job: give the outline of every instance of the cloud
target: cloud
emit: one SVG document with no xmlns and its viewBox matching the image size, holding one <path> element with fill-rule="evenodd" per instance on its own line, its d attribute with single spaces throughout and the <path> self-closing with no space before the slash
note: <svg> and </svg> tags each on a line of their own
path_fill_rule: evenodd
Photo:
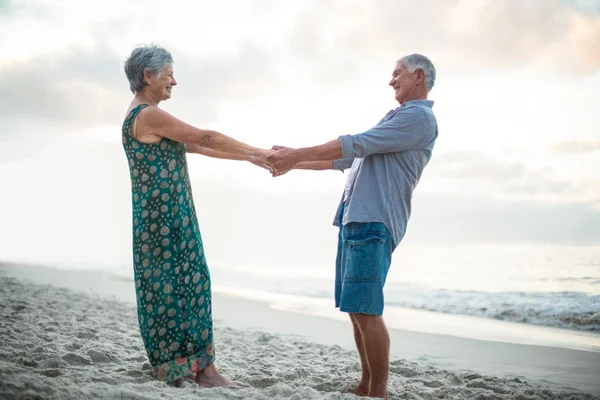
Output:
<svg viewBox="0 0 600 400">
<path fill-rule="evenodd" d="M 593 244 L 600 243 L 600 208 L 592 203 L 574 202 L 558 204 L 539 201 L 508 201 L 496 199 L 490 196 L 482 195 L 417 193 L 414 199 L 413 213 L 406 238 L 416 242 L 437 242 L 441 243 L 458 242 L 485 243 Z"/>
<path fill-rule="evenodd" d="M 563 141 L 552 146 L 551 151 L 556 154 L 570 154 L 589 153 L 594 152 L 600 150 L 600 141 Z"/>
<path fill-rule="evenodd" d="M 526 172 L 526 168 L 524 164 L 520 163 L 503 163 L 496 159 L 495 156 L 476 151 L 466 150 L 437 154 L 434 162 L 438 165 L 434 172 L 443 177 L 473 181 L 484 181 L 489 184 L 498 184 L 522 178 Z"/>
<path fill-rule="evenodd" d="M 581 12 L 587 14 L 596 15 L 600 15 L 600 2 L 596 0 L 561 0 L 569 6 L 580 11 Z"/>
<path fill-rule="evenodd" d="M 600 25 L 600 18 L 580 14 L 575 10 L 558 1 L 538 0 L 524 2 L 514 1 L 462 2 L 450 17 L 452 24 L 449 32 L 451 36 L 449 50 L 471 62 L 488 67 L 501 66 L 522 66 L 532 63 L 547 63 L 553 68 L 566 68 L 581 72 L 589 72 L 600 67 L 599 61 L 586 55 L 592 46 L 600 47 L 600 37 L 594 33 Z M 566 61 L 571 65 L 560 65 Z M 572 57 L 564 57 L 570 53 Z"/>
<path fill-rule="evenodd" d="M 251 101 L 266 96 L 277 83 L 277 79 L 274 69 L 274 61 L 265 49 L 252 42 L 244 42 L 238 48 L 236 54 L 224 56 L 192 56 L 182 51 L 173 53 L 175 60 L 175 73 L 179 84 L 173 97 L 182 113 L 200 120 L 215 119 L 219 102 L 226 101 Z"/>
<path fill-rule="evenodd" d="M 13 10 L 13 9 L 15 5 L 13 1 L 11 0 L 0 0 L 0 17 L 6 15 Z"/>
<path fill-rule="evenodd" d="M 544 198 L 548 196 L 564 200 L 565 196 L 571 200 L 575 195 L 580 194 L 589 188 L 590 184 L 580 181 L 566 180 L 557 178 L 552 168 L 534 168 L 528 167 L 522 162 L 515 162 L 502 160 L 495 155 L 473 150 L 463 150 L 436 154 L 432 159 L 431 165 L 426 172 L 428 178 L 454 182 L 455 188 L 463 192 L 474 194 L 490 194 L 499 197 L 507 197 Z"/>
<path fill-rule="evenodd" d="M 454 68 L 481 67 L 500 69 L 509 66 L 525 66 L 532 63 L 547 62 L 554 67 L 567 68 L 578 73 L 592 71 L 600 67 L 600 16 L 584 12 L 558 0 L 500 1 L 487 0 L 478 2 L 453 0 L 445 1 L 425 0 L 418 3 L 384 0 L 376 2 L 348 1 L 313 1 L 289 3 L 286 17 L 292 21 L 288 29 L 275 31 L 286 50 L 246 39 L 232 54 L 194 56 L 170 43 L 162 43 L 175 54 L 176 75 L 181 81 L 166 109 L 173 103 L 184 118 L 194 117 L 201 121 L 215 119 L 220 100 L 245 101 L 269 94 L 290 76 L 297 74 L 318 84 L 320 89 L 339 88 L 339 84 L 368 80 L 375 68 L 385 73 L 397 57 L 415 51 L 431 55 L 435 63 L 439 61 L 440 79 L 447 79 Z M 74 44 L 61 51 L 0 67 L 0 114 L 5 130 L 18 125 L 39 123 L 75 127 L 100 125 L 120 121 L 128 96 L 122 66 L 125 55 L 118 53 L 109 44 L 131 28 L 121 17 L 102 18 L 102 24 L 92 20 L 81 36 L 89 36 L 92 44 L 88 46 Z M 0 10 L 23 9 L 18 13 L 49 24 L 55 16 L 52 10 L 42 4 L 27 2 L 20 5 L 12 1 L 0 0 Z M 515 165 L 507 174 L 519 174 L 519 167 Z M 270 2 L 257 2 L 257 12 Z"/>
<path fill-rule="evenodd" d="M 58 53 L 0 67 L 0 114 L 5 130 L 20 128 L 38 124 L 71 128 L 80 128 L 119 124 L 131 97 L 123 70 L 124 56 L 105 46 L 98 45 L 90 48 L 72 47 Z M 177 101 L 178 107 L 182 114 L 193 116 L 198 120 L 210 120 L 215 118 L 219 102 L 225 99 L 248 100 L 268 92 L 272 79 L 270 61 L 265 53 L 260 47 L 248 42 L 241 45 L 234 55 L 216 57 L 204 56 L 192 56 L 172 46 L 164 45 L 174 54 L 176 75 L 181 85 L 174 90 L 173 101 Z"/>
<path fill-rule="evenodd" d="M 57 4 L 50 4 L 42 2 L 36 2 L 28 0 L 14 1 L 16 0 L 0 0 L 0 19 L 8 20 L 14 18 L 22 18 L 30 17 L 50 22 L 56 17 L 57 11 L 56 13 Z"/>
<path fill-rule="evenodd" d="M 73 126 L 107 124 L 123 111 L 123 103 L 119 104 L 119 94 L 124 93 L 125 80 L 121 71 L 122 61 L 118 55 L 106 48 L 97 48 L 92 50 L 75 49 L 48 57 L 35 58 L 23 63 L 13 64 L 0 68 L 0 92 L 4 93 L 0 100 L 0 117 L 7 126 L 41 123 L 58 123 L 62 126 Z"/>
<path fill-rule="evenodd" d="M 597 71 L 600 66 L 600 16 L 593 17 L 580 15 L 576 15 L 572 17 L 572 21 L 566 34 L 566 41 L 568 44 L 568 48 L 575 64 L 585 72 L 590 72 Z"/>
<path fill-rule="evenodd" d="M 438 66 L 443 65 L 445 70 L 484 67 L 488 69 L 520 68 L 540 64 L 552 70 L 576 73 L 589 73 L 600 69 L 600 15 L 586 13 L 581 9 L 559 0 L 532 0 L 525 2 L 519 0 L 445 1 L 426 0 L 416 3 L 387 0 L 375 2 L 326 2 L 310 3 L 298 16 L 290 37 L 290 48 L 298 58 L 312 64 L 317 58 L 322 68 L 329 72 L 315 75 L 335 77 L 334 71 L 340 71 L 347 76 L 352 76 L 348 70 L 363 68 L 366 62 L 373 65 L 390 64 L 399 57 L 414 52 L 428 54 Z"/>
<path fill-rule="evenodd" d="M 346 1 L 321 1 L 303 2 L 303 8 L 299 10 L 286 40 L 292 59 L 308 72 L 310 77 L 320 85 L 333 86 L 350 81 L 364 71 L 374 68 L 390 73 L 395 59 L 413 50 L 434 49 L 436 38 L 443 37 L 443 23 L 437 20 L 438 15 L 443 15 L 456 1 L 435 2 L 431 1 L 420 2 L 418 7 L 409 2 L 383 0 L 376 2 Z"/>
<path fill-rule="evenodd" d="M 511 182 L 502 188 L 502 193 L 510 196 L 519 195 L 533 196 L 560 195 L 568 196 L 570 198 L 577 194 L 583 193 L 590 185 L 583 182 L 560 180 L 553 177 L 552 171 L 548 170 L 537 170 L 528 173 L 525 179 L 515 182 Z"/>
</svg>

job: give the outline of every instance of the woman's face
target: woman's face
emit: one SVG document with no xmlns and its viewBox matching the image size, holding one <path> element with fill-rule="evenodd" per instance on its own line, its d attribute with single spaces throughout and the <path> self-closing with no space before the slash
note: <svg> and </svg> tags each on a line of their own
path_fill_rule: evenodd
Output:
<svg viewBox="0 0 600 400">
<path fill-rule="evenodd" d="M 153 93 L 156 98 L 160 100 L 166 100 L 171 98 L 172 90 L 173 85 L 174 86 L 178 84 L 174 77 L 172 65 L 168 65 L 156 74 L 149 75 L 147 79 L 147 83 L 150 89 Z"/>
</svg>

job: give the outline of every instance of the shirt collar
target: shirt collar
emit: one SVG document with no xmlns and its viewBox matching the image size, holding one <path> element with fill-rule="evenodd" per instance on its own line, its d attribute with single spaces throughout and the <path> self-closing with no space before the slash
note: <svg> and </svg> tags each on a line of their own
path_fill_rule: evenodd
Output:
<svg viewBox="0 0 600 400">
<path fill-rule="evenodd" d="M 409 105 L 424 105 L 429 107 L 433 107 L 434 101 L 430 100 L 412 100 L 406 102 L 399 106 L 394 109 L 390 110 L 384 117 L 381 121 L 386 121 L 393 117 L 401 108 L 406 106 Z"/>
<path fill-rule="evenodd" d="M 434 101 L 425 99 L 423 100 L 411 100 L 404 103 L 400 106 L 400 107 L 408 105 L 424 105 L 429 107 L 433 107 L 434 103 Z"/>
</svg>

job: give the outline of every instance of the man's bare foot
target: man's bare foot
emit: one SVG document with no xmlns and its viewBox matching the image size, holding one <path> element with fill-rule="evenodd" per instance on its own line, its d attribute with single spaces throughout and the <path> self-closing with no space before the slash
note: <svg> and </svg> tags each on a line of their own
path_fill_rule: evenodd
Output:
<svg viewBox="0 0 600 400">
<path fill-rule="evenodd" d="M 368 394 L 368 387 L 367 387 L 361 383 L 354 389 L 349 390 L 348 393 L 351 393 L 357 395 L 355 396 L 366 397 Z"/>
<path fill-rule="evenodd" d="M 379 398 L 384 400 L 388 400 L 388 397 L 386 392 L 384 395 L 378 394 L 371 394 L 373 393 L 366 395 L 369 397 L 375 398 Z"/>
<path fill-rule="evenodd" d="M 199 385 L 206 388 L 221 387 L 232 387 L 235 385 L 233 383 L 219 373 L 213 363 L 207 367 L 196 373 L 195 382 Z"/>
</svg>

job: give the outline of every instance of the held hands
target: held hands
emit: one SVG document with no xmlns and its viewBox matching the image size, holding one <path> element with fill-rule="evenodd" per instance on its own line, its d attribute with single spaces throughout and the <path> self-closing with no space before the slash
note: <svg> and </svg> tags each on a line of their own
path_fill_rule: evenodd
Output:
<svg viewBox="0 0 600 400">
<path fill-rule="evenodd" d="M 265 169 L 269 170 L 273 177 L 277 177 L 283 175 L 293 169 L 295 165 L 299 162 L 296 149 L 276 145 L 270 150 L 264 150 L 260 156 L 254 157 L 249 160 L 253 164 Z"/>
<path fill-rule="evenodd" d="M 272 176 L 277 177 L 283 175 L 293 169 L 297 165 L 299 161 L 298 156 L 296 149 L 283 146 L 276 145 L 271 148 L 276 151 L 270 158 L 269 156 L 268 162 L 273 166 Z"/>
<path fill-rule="evenodd" d="M 263 150 L 259 156 L 251 157 L 248 161 L 257 166 L 265 169 L 272 173 L 273 173 L 273 169 L 270 163 L 267 161 L 269 157 L 275 153 L 275 151 L 273 150 Z"/>
</svg>

